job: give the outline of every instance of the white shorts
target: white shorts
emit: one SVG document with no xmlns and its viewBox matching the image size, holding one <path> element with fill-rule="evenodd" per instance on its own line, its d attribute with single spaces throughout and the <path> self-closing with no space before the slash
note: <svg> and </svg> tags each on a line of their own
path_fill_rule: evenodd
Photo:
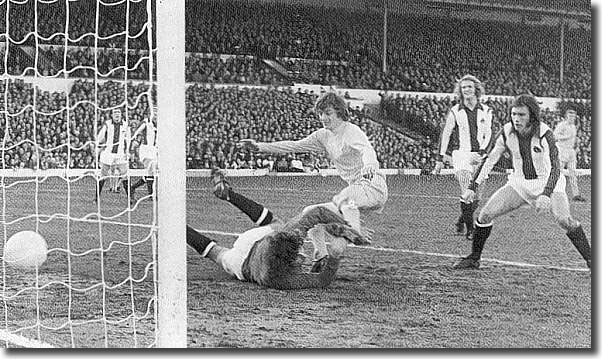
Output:
<svg viewBox="0 0 602 359">
<path fill-rule="evenodd" d="M 144 145 L 140 145 L 139 150 L 139 158 L 141 162 L 144 162 L 144 160 L 149 159 L 147 160 L 155 161 L 157 158 L 158 151 L 156 146 Z"/>
<path fill-rule="evenodd" d="M 224 270 L 228 273 L 237 277 L 238 279 L 243 281 L 247 280 L 243 275 L 242 270 L 242 266 L 249 254 L 252 248 L 255 243 L 274 231 L 271 226 L 267 225 L 251 229 L 241 234 L 234 243 L 232 248 L 226 251 L 221 258 L 221 263 Z"/>
<path fill-rule="evenodd" d="M 345 200 L 352 200 L 359 209 L 370 209 L 377 210 L 382 209 L 388 198 L 388 190 L 385 176 L 381 174 L 375 174 L 372 180 L 362 179 L 351 184 L 333 197 L 332 201 L 338 206 Z"/>
<path fill-rule="evenodd" d="M 127 164 L 128 162 L 127 157 L 125 154 L 113 153 L 107 150 L 105 150 L 100 153 L 100 157 L 99 159 L 101 164 L 110 166 L 123 164 Z"/>
<path fill-rule="evenodd" d="M 481 161 L 481 155 L 477 152 L 467 152 L 456 150 L 452 151 L 452 164 L 455 171 L 465 170 L 473 173 L 479 165 Z"/>
<path fill-rule="evenodd" d="M 567 166 L 570 163 L 574 163 L 576 164 L 577 157 L 576 156 L 576 151 L 572 149 L 570 150 L 559 150 L 559 158 L 560 162 L 563 167 Z"/>
<path fill-rule="evenodd" d="M 542 194 L 547 183 L 547 179 L 540 179 L 526 180 L 523 178 L 509 176 L 507 185 L 513 188 L 529 205 L 534 206 L 537 199 Z M 566 182 L 566 178 L 561 175 L 559 177 L 553 192 L 558 192 L 565 193 Z"/>
</svg>

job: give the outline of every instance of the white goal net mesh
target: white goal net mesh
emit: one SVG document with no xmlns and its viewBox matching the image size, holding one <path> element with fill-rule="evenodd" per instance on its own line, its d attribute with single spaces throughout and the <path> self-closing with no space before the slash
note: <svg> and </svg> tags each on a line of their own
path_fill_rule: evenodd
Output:
<svg viewBox="0 0 602 359">
<path fill-rule="evenodd" d="M 145 175 L 137 154 L 143 136 L 134 137 L 128 150 L 130 171 L 124 177 L 114 173 L 107 180 L 98 201 L 94 201 L 101 172 L 97 153 L 101 147 L 97 134 L 116 108 L 122 113 L 123 123 L 132 133 L 146 120 L 156 116 L 155 72 L 154 5 L 150 0 L 21 0 L 3 0 L 0 6 L 0 248 L 15 233 L 26 230 L 36 231 L 45 238 L 48 246 L 47 259 L 38 269 L 19 269 L 2 256 L 0 300 L 0 345 L 7 347 L 45 346 L 64 347 L 152 347 L 156 345 L 157 289 L 157 216 L 156 195 L 149 193 L 152 186 L 140 186 L 132 197 L 124 179 L 133 185 Z"/>
</svg>

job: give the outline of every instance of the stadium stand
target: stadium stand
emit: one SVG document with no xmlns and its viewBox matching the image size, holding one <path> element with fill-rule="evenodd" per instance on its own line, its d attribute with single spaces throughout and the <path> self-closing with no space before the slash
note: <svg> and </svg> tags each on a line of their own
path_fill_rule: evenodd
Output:
<svg viewBox="0 0 602 359">
<path fill-rule="evenodd" d="M 187 6 L 186 78 L 190 85 L 187 90 L 187 168 L 269 168 L 276 171 L 293 171 L 292 161 L 301 161 L 306 172 L 329 167 L 328 159 L 312 154 L 269 156 L 241 152 L 235 145 L 239 139 L 248 137 L 263 141 L 301 138 L 321 126 L 310 109 L 317 94 L 295 90 L 289 85 L 299 82 L 352 89 L 382 90 L 381 111 L 397 111 L 397 123 L 386 122 L 368 108 L 351 108 L 353 122 L 361 126 L 373 142 L 384 168 L 415 168 L 427 170 L 433 166 L 444 115 L 453 102 L 452 96 L 439 96 L 451 93 L 454 79 L 465 73 L 475 74 L 485 83 L 488 103 L 494 110 L 495 130 L 507 119 L 508 96 L 528 91 L 536 95 L 580 102 L 586 108 L 579 123 L 579 168 L 591 168 L 591 29 L 567 28 L 564 41 L 572 45 L 566 49 L 562 87 L 559 75 L 559 30 L 555 28 L 488 21 L 445 19 L 430 21 L 418 16 L 391 14 L 389 22 L 388 72 L 382 72 L 381 15 L 370 11 L 233 1 L 202 0 Z M 135 81 L 147 76 L 145 32 L 145 8 L 132 3 L 129 33 L 138 37 L 128 39 L 127 76 L 124 70 L 107 71 L 126 62 L 126 53 L 112 48 L 126 40 L 123 35 L 99 41 L 97 53 L 92 37 L 83 35 L 96 27 L 90 16 L 78 16 L 97 11 L 89 2 L 77 2 L 70 6 L 70 42 L 65 55 L 63 35 L 43 39 L 35 62 L 33 10 L 31 2 L 11 5 L 11 17 L 19 26 L 10 26 L 10 38 L 25 42 L 0 49 L 0 55 L 6 56 L 7 69 L 1 61 L 0 71 L 19 76 L 32 75 L 33 67 L 43 76 L 56 76 L 66 60 L 69 79 L 74 82 L 68 93 L 45 91 L 36 93 L 36 110 L 45 113 L 59 110 L 68 98 L 70 105 L 91 99 L 93 86 L 91 66 L 97 64 L 103 79 L 115 80 L 101 83 L 99 107 L 111 107 L 127 95 L 131 107 L 126 116 L 133 131 L 149 112 L 146 96 L 136 99 L 149 86 Z M 27 141 L 5 151 L 4 168 L 34 168 L 39 155 L 41 168 L 95 168 L 94 129 L 105 118 L 103 113 L 95 124 L 93 107 L 81 102 L 69 112 L 72 158 L 67 164 L 65 136 L 56 135 L 58 129 L 66 131 L 66 113 L 34 116 L 32 111 L 34 91 L 28 81 L 12 80 L 0 89 L 12 116 L 1 118 L 3 129 L 13 132 L 17 142 L 37 136 L 38 149 Z M 58 32 L 65 20 L 64 6 L 57 3 L 40 3 L 45 9 L 38 20 L 38 33 L 44 36 Z M 102 7 L 98 25 L 102 34 L 122 27 L 125 19 L 113 15 L 119 13 L 118 8 Z M 560 115 L 553 109 L 544 109 L 543 119 L 553 126 Z M 137 166 L 134 150 L 131 160 L 133 167 Z M 6 31 L 5 24 L 0 23 L 0 34 Z M 129 81 L 125 95 L 123 82 Z M 235 8 L 238 16 L 229 16 Z"/>
</svg>

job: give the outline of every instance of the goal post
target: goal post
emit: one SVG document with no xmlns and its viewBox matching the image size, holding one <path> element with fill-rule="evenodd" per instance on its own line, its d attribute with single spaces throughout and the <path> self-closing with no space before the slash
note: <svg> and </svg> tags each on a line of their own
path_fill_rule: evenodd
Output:
<svg viewBox="0 0 602 359">
<path fill-rule="evenodd" d="M 158 0 L 156 9 L 157 23 L 157 60 L 158 148 L 159 152 L 158 159 L 159 176 L 157 185 L 158 189 L 158 269 L 157 346 L 161 348 L 170 347 L 186 347 L 187 320 L 186 313 L 187 306 L 186 279 L 186 202 L 185 91 L 185 1 L 177 0 Z"/>
<path fill-rule="evenodd" d="M 185 39 L 185 2 L 180 0 L 50 0 L 0 1 L 0 61 L 0 256 L 0 347 L 115 348 L 183 348 L 187 346 L 186 185 Z M 38 268 L 22 269 L 4 252 L 8 238 L 20 231 L 37 231 L 47 242 L 47 260 Z"/>
</svg>

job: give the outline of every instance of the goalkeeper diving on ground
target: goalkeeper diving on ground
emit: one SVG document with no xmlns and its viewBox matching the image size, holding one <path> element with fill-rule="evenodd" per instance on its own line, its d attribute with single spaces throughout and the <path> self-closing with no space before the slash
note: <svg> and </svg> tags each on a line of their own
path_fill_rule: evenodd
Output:
<svg viewBox="0 0 602 359">
<path fill-rule="evenodd" d="M 222 246 L 187 225 L 187 244 L 197 251 L 202 257 L 208 258 L 219 265 L 228 273 L 243 281 L 253 282 L 263 286 L 278 289 L 299 289 L 327 287 L 335 278 L 339 264 L 345 252 L 348 242 L 358 245 L 369 244 L 368 240 L 348 225 L 342 216 L 323 206 L 315 206 L 305 209 L 297 217 L 285 222 L 277 218 L 265 207 L 234 191 L 225 179 L 222 170 L 213 170 L 214 195 L 231 203 L 248 215 L 258 226 L 239 235 L 231 249 Z M 310 240 L 314 247 L 313 264 L 309 271 L 304 271 L 302 267 L 305 257 L 301 250 L 305 240 Z"/>
</svg>

